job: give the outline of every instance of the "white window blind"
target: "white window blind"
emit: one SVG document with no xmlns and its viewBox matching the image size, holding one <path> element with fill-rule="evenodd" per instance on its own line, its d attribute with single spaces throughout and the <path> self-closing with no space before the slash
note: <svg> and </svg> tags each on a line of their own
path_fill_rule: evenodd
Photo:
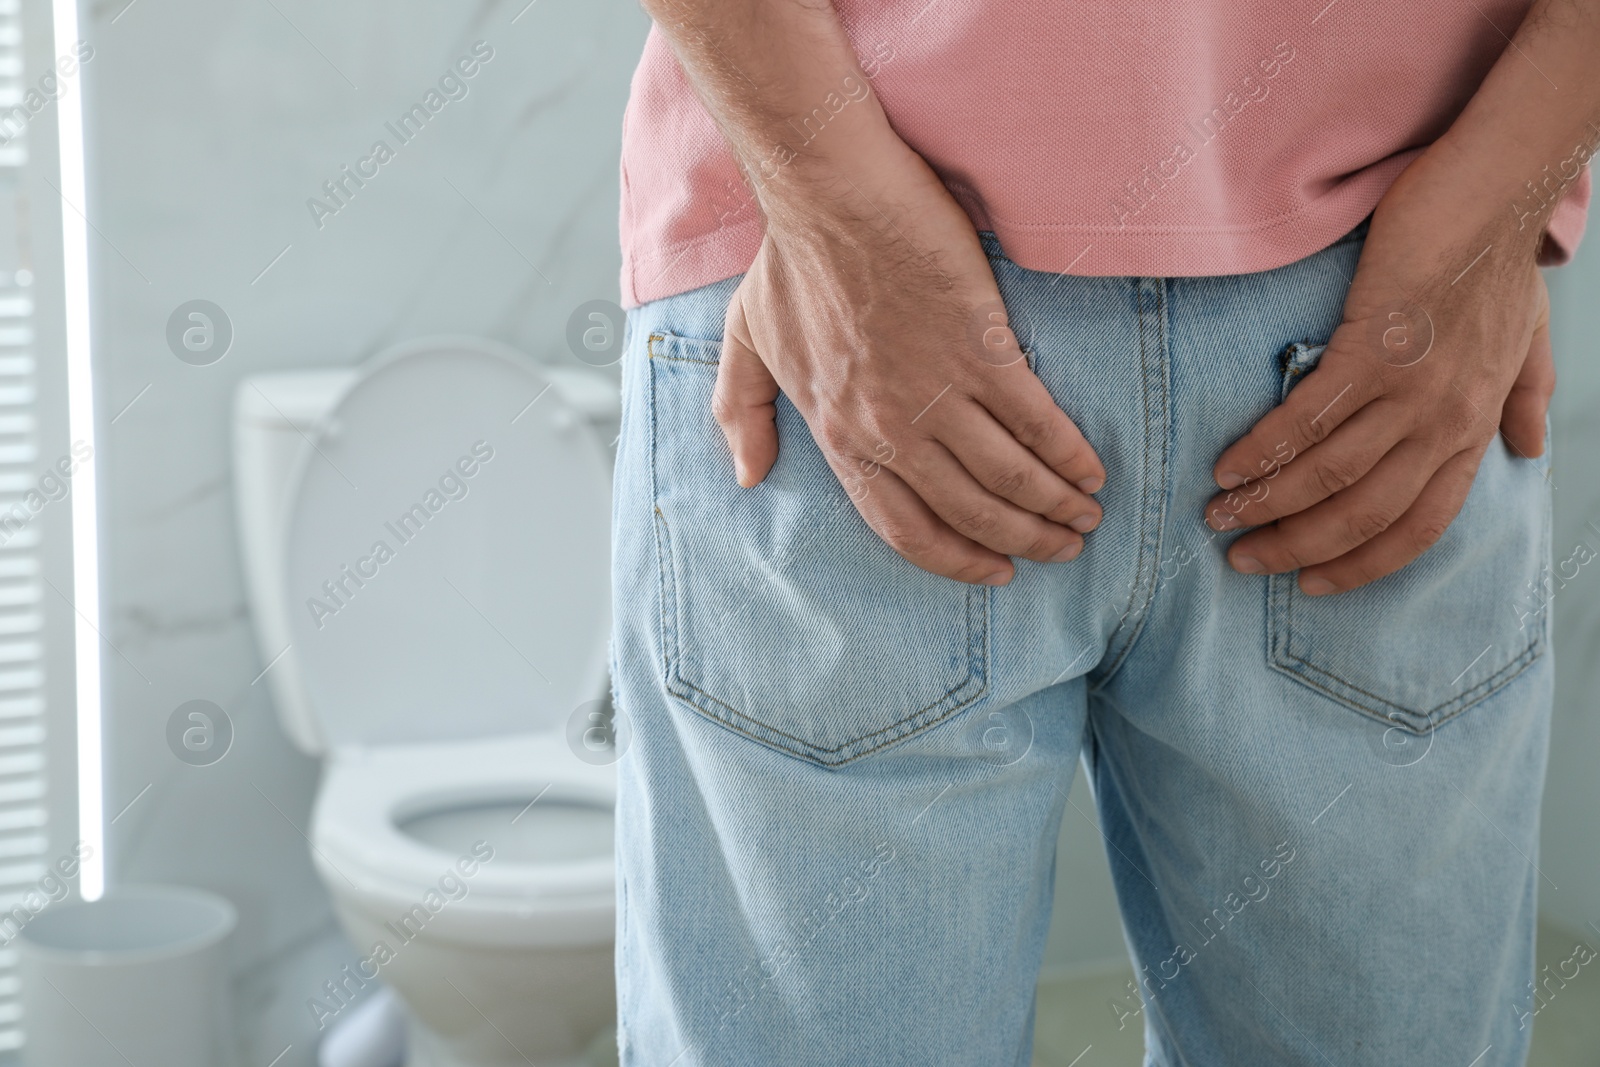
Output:
<svg viewBox="0 0 1600 1067">
<path fill-rule="evenodd" d="M 41 473 L 57 459 L 42 450 L 34 323 L 33 223 L 27 169 L 32 125 L 53 122 L 53 113 L 42 113 L 26 122 L 0 120 L 0 281 L 0 933 L 13 934 L 18 921 L 47 906 L 38 888 L 47 871 L 50 845 L 46 713 L 45 601 L 50 595 L 41 566 L 41 537 L 56 526 L 44 512 L 67 509 L 65 490 L 53 501 L 40 492 Z M 20 0 L 0 0 L 0 117 L 22 104 L 27 90 Z M 8 941 L 0 950 L 0 1050 L 14 1050 L 22 1044 L 15 946 Z"/>
</svg>

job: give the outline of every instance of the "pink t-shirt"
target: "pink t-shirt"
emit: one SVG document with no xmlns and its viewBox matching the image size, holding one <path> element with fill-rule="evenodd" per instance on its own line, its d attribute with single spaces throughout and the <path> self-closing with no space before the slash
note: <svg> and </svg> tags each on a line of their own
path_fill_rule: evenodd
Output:
<svg viewBox="0 0 1600 1067">
<path fill-rule="evenodd" d="M 1369 213 L 1408 161 L 1446 130 L 1504 49 L 1532 0 L 1191 0 L 1139 3 L 1122 0 L 990 0 L 834 0 L 867 76 L 846 81 L 807 116 L 796 115 L 791 145 L 775 144 L 766 166 L 780 166 L 786 149 L 827 133 L 827 120 L 875 91 L 898 134 L 932 166 L 978 227 L 996 232 L 1009 258 L 1030 269 L 1098 276 L 1199 276 L 1261 271 L 1293 262 L 1335 241 Z M 699 103 L 665 40 L 653 29 L 633 81 L 622 137 L 622 297 L 629 307 L 739 274 L 751 264 L 762 237 L 763 219 L 715 124 Z M 1505 208 L 1528 225 L 1548 225 L 1556 263 L 1571 257 L 1584 228 L 1594 136 L 1540 174 L 1531 174 L 1523 199 Z"/>
</svg>

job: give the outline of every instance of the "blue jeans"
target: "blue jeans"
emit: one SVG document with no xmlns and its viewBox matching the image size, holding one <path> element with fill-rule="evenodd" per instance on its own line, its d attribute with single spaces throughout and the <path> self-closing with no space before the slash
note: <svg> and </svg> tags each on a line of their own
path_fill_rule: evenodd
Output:
<svg viewBox="0 0 1600 1067">
<path fill-rule="evenodd" d="M 1461 513 L 1434 548 L 1400 572 L 1340 596 L 1306 598 L 1293 577 L 1236 574 L 1203 519 L 1215 457 L 1285 395 L 1338 323 L 1362 230 L 1302 262 L 1254 275 L 1184 279 L 1059 277 L 1019 268 L 984 236 L 999 286 L 1037 373 L 1106 463 L 1103 522 L 1073 563 L 1018 562 L 1015 580 L 992 590 L 929 575 L 901 559 L 863 523 L 793 407 L 779 398 L 780 459 L 763 484 L 741 490 L 710 406 L 731 280 L 636 309 L 629 320 L 615 504 L 615 697 L 631 739 L 620 761 L 618 983 L 623 1063 L 632 1067 L 815 1065 L 1025 1067 L 1030 1059 L 1034 989 L 1051 910 L 1058 824 L 1080 756 L 1091 779 L 1139 988 L 1107 1011 L 1140 1018 L 1155 1067 L 1520 1065 L 1531 1029 L 1538 819 L 1551 701 L 1551 653 L 1536 586 L 1549 554 L 1547 460 L 1525 460 L 1492 443 Z M 1246 489 L 1270 493 L 1272 470 Z"/>
</svg>

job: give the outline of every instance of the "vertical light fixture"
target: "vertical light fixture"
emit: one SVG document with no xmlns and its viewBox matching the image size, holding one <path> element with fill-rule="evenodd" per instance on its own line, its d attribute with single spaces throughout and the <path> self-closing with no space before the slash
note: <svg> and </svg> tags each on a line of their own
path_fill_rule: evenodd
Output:
<svg viewBox="0 0 1600 1067">
<path fill-rule="evenodd" d="M 88 445 L 89 458 L 73 476 L 71 512 L 75 638 L 77 763 L 79 839 L 90 850 L 81 864 L 80 894 L 87 902 L 101 898 L 105 890 L 105 874 L 98 553 L 94 402 L 91 354 L 88 247 L 87 240 L 83 114 L 84 79 L 80 75 L 78 91 L 61 93 L 56 102 L 62 228 L 69 439 Z M 59 52 L 78 41 L 77 0 L 52 0 L 54 49 Z"/>
</svg>

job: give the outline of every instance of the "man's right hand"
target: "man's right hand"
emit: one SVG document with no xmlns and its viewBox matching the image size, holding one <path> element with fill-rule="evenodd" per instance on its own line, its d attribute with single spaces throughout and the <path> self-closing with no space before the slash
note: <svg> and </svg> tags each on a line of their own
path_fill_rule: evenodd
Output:
<svg viewBox="0 0 1600 1067">
<path fill-rule="evenodd" d="M 753 487 L 767 475 L 779 453 L 774 404 L 780 388 L 805 419 L 818 446 L 868 524 L 903 557 L 925 570 L 966 582 L 1000 585 L 1015 574 L 1010 555 L 1051 563 L 1074 559 L 1102 514 L 1092 494 L 1106 479 L 1100 459 L 1028 365 L 1006 323 L 996 282 L 970 220 L 922 159 L 898 141 L 871 165 L 810 195 L 786 196 L 783 211 L 769 212 L 766 238 L 729 305 L 713 409 L 733 452 L 739 484 Z"/>
<path fill-rule="evenodd" d="M 1006 324 L 998 289 L 972 223 L 925 161 L 898 136 L 872 92 L 833 5 L 805 0 L 642 0 L 747 175 L 766 219 L 764 242 L 730 303 L 715 399 L 715 414 L 731 445 L 741 485 L 755 486 L 773 466 L 778 450 L 774 403 L 781 389 L 804 417 L 819 447 L 869 525 L 907 560 L 931 572 L 974 583 L 1004 584 L 1015 574 L 1010 555 L 1045 561 L 1072 560 L 1102 513 L 1090 495 L 1106 478 L 1099 459 L 1027 364 Z"/>
</svg>

